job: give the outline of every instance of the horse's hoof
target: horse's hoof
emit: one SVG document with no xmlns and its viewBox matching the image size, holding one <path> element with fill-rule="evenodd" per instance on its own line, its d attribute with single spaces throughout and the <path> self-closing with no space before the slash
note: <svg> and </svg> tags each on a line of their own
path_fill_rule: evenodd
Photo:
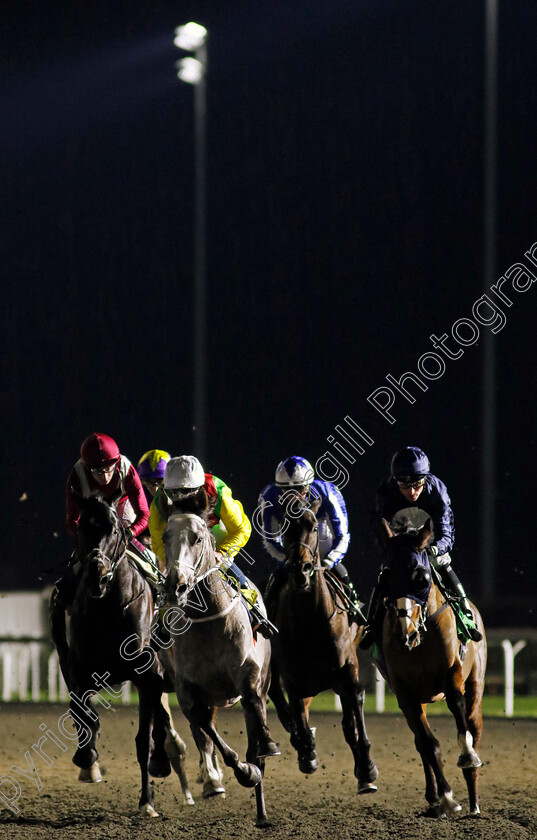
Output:
<svg viewBox="0 0 537 840">
<path fill-rule="evenodd" d="M 188 790 L 184 792 L 184 796 L 185 804 L 191 806 L 195 805 L 195 801 L 190 791 Z"/>
<path fill-rule="evenodd" d="M 358 794 L 362 794 L 373 793 L 378 790 L 377 786 L 372 783 L 373 782 L 369 782 L 362 785 L 358 784 Z"/>
<path fill-rule="evenodd" d="M 463 769 L 468 769 L 477 768 L 482 766 L 482 762 L 477 753 L 473 752 L 460 755 L 457 762 L 457 766 Z"/>
<path fill-rule="evenodd" d="M 474 808 L 475 809 L 470 810 L 470 816 L 473 817 L 480 817 L 481 815 L 480 809 L 478 805 Z"/>
<path fill-rule="evenodd" d="M 224 786 L 216 782 L 209 781 L 204 784 L 202 792 L 202 798 L 205 799 L 212 798 L 218 796 L 225 800 L 226 792 Z"/>
<path fill-rule="evenodd" d="M 258 753 L 260 758 L 264 758 L 273 756 L 277 756 L 281 754 L 280 750 L 276 743 L 270 740 L 264 747 L 262 752 Z"/>
<path fill-rule="evenodd" d="M 160 759 L 150 758 L 148 766 L 148 771 L 151 776 L 155 778 L 165 778 L 171 774 L 171 765 L 169 760 L 166 756 L 165 758 Z"/>
<path fill-rule="evenodd" d="M 299 770 L 303 773 L 308 775 L 314 773 L 318 768 L 318 763 L 316 758 L 311 759 L 299 759 Z"/>
<path fill-rule="evenodd" d="M 431 803 L 425 811 L 423 816 L 430 818 L 439 818 L 445 816 L 443 812 L 442 807 L 439 801 L 435 802 L 436 803 Z"/>
<path fill-rule="evenodd" d="M 462 810 L 462 806 L 454 799 L 452 793 L 447 793 L 442 796 L 440 801 L 442 812 L 445 816 L 451 817 Z"/>
<path fill-rule="evenodd" d="M 87 768 L 81 768 L 79 774 L 78 778 L 80 782 L 87 783 L 98 783 L 102 781 L 102 778 L 99 766 L 96 761 L 91 767 Z"/>
<path fill-rule="evenodd" d="M 266 818 L 268 817 L 264 817 L 259 819 L 256 821 L 256 827 L 261 828 L 271 828 L 273 824 Z"/>
<path fill-rule="evenodd" d="M 149 802 L 139 807 L 139 812 L 141 817 L 146 818 L 152 818 L 160 816 L 155 809 Z"/>
</svg>

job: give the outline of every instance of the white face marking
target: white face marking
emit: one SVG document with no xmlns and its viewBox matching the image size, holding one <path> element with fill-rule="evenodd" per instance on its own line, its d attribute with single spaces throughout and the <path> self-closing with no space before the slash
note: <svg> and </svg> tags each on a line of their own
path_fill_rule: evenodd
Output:
<svg viewBox="0 0 537 840">
<path fill-rule="evenodd" d="M 163 537 L 165 548 L 167 572 L 173 570 L 191 580 L 196 569 L 202 552 L 207 531 L 205 524 L 201 518 L 193 514 L 183 514 L 175 513 L 170 516 Z"/>
</svg>

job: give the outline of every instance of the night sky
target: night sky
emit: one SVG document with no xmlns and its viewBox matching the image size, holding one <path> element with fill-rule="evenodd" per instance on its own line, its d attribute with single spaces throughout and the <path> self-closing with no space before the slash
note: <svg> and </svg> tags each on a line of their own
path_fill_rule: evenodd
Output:
<svg viewBox="0 0 537 840">
<path fill-rule="evenodd" d="M 374 441 L 350 468 L 346 496 L 352 536 L 346 564 L 365 599 L 380 566 L 370 535 L 369 514 L 376 485 L 388 471 L 392 451 L 406 444 L 422 446 L 452 496 L 457 533 L 454 567 L 478 604 L 481 590 L 480 499 L 482 339 L 465 349 L 424 392 L 411 384 L 414 405 L 397 393 L 391 425 L 366 399 L 391 376 L 417 371 L 419 357 L 434 350 L 429 335 L 448 333 L 459 318 L 472 318 L 472 305 L 484 293 L 483 252 L 484 2 L 438 2 L 434 0 L 288 0 L 196 3 L 80 0 L 31 2 L 2 3 L 0 121 L 3 199 L 1 208 L 3 473 L 2 502 L 6 522 L 2 544 L 0 588 L 39 588 L 43 569 L 60 563 L 73 549 L 64 524 L 64 484 L 84 438 L 94 430 L 110 433 L 133 463 L 150 447 L 189 454 L 193 447 L 193 89 L 175 77 L 174 27 L 193 19 L 208 27 L 208 295 L 209 375 L 206 468 L 225 480 L 251 516 L 260 489 L 271 480 L 280 458 L 300 453 L 314 463 L 327 451 L 338 454 L 328 439 L 349 415 Z M 485 610 L 490 622 L 537 624 L 533 542 L 536 399 L 535 338 L 536 284 L 503 307 L 506 323 L 494 338 L 497 366 L 497 602 Z M 496 279 L 536 243 L 537 5 L 500 3 L 498 82 L 498 202 Z M 269 570 L 256 535 L 246 547 L 258 560 L 254 579 Z"/>
</svg>

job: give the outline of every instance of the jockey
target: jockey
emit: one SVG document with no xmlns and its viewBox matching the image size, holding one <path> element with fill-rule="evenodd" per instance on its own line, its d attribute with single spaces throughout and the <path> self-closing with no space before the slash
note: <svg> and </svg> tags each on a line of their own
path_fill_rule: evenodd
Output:
<svg viewBox="0 0 537 840">
<path fill-rule="evenodd" d="M 68 478 L 66 494 L 66 517 L 67 529 L 72 536 L 76 536 L 76 529 L 80 513 L 78 497 L 87 498 L 95 496 L 113 506 L 117 511 L 126 529 L 129 540 L 128 552 L 133 555 L 141 572 L 153 584 L 157 582 L 158 574 L 153 556 L 136 538 L 145 530 L 148 521 L 149 509 L 138 474 L 129 460 L 120 453 L 117 443 L 108 435 L 101 433 L 93 433 L 83 441 L 80 452 L 80 458 L 76 463 Z M 74 554 L 71 567 L 57 585 L 61 603 L 68 605 L 73 595 L 77 580 L 76 557 Z"/>
<path fill-rule="evenodd" d="M 148 507 L 150 506 L 156 492 L 162 485 L 166 466 L 171 457 L 169 453 L 163 450 L 153 449 L 144 453 L 138 462 L 137 467 L 137 471 L 144 489 Z M 149 531 L 147 528 L 140 536 L 140 540 L 151 549 L 151 540 Z"/>
<path fill-rule="evenodd" d="M 127 526 L 134 538 L 142 533 L 147 526 L 149 509 L 138 474 L 129 460 L 120 453 L 117 443 L 108 435 L 100 433 L 93 433 L 85 439 L 81 446 L 80 457 L 70 474 L 67 484 L 67 527 L 70 534 L 74 536 L 80 512 L 76 496 L 88 497 L 97 496 L 117 508 L 119 513 L 129 520 Z"/>
<path fill-rule="evenodd" d="M 347 551 L 350 539 L 346 506 L 343 498 L 337 487 L 330 482 L 314 478 L 314 470 L 307 460 L 299 456 L 290 456 L 279 463 L 275 473 L 275 482 L 264 488 L 259 497 L 259 507 L 262 525 L 261 534 L 264 548 L 279 564 L 269 578 L 265 595 L 266 607 L 275 605 L 278 592 L 286 578 L 285 561 L 280 531 L 285 511 L 285 500 L 289 491 L 297 493 L 308 502 L 321 498 L 321 502 L 317 515 L 321 563 L 323 568 L 331 570 L 337 577 L 350 601 L 349 622 L 359 620 L 361 615 L 361 605 L 355 589 L 342 562 Z"/>
<path fill-rule="evenodd" d="M 244 512 L 242 504 L 232 497 L 231 489 L 220 479 L 210 473 L 206 473 L 198 459 L 193 456 L 181 456 L 170 459 L 166 467 L 163 484 L 156 493 L 150 506 L 149 527 L 153 549 L 157 555 L 161 570 L 165 569 L 165 552 L 162 538 L 169 515 L 175 509 L 181 510 L 187 500 L 201 497 L 202 508 L 206 508 L 208 524 L 216 543 L 217 555 L 221 560 L 221 569 L 234 577 L 248 605 L 254 628 L 269 639 L 273 633 L 271 626 L 259 609 L 255 606 L 247 578 L 232 559 L 247 542 L 251 533 L 251 524 Z"/>
<path fill-rule="evenodd" d="M 394 533 L 401 532 L 409 528 L 418 529 L 430 518 L 433 526 L 433 538 L 427 549 L 430 562 L 438 574 L 444 587 L 449 595 L 459 601 L 463 611 L 465 624 L 468 635 L 473 641 L 480 641 L 482 636 L 476 626 L 474 617 L 463 586 L 453 569 L 449 552 L 454 545 L 454 519 L 449 496 L 445 484 L 430 472 L 430 463 L 424 452 L 416 447 L 407 446 L 395 453 L 391 463 L 391 475 L 382 481 L 377 491 L 376 502 L 372 516 L 375 534 L 380 544 L 382 519 L 386 519 Z M 368 625 L 358 647 L 368 649 L 375 639 L 382 598 L 382 586 L 380 578 L 372 593 L 368 614 Z"/>
<path fill-rule="evenodd" d="M 138 462 L 137 467 L 137 471 L 144 489 L 148 506 L 150 505 L 159 487 L 161 487 L 163 482 L 166 466 L 171 457 L 169 453 L 163 450 L 153 449 L 144 453 Z"/>
</svg>

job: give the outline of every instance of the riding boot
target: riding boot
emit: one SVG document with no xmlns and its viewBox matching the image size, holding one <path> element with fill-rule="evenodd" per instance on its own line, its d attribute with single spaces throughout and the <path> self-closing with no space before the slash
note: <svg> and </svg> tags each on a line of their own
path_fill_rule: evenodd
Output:
<svg viewBox="0 0 537 840">
<path fill-rule="evenodd" d="M 257 594 L 257 590 L 251 588 L 245 575 L 235 563 L 231 563 L 227 569 L 227 573 L 232 576 L 237 587 L 242 597 L 246 604 L 248 610 L 253 632 L 258 632 L 267 639 L 273 638 L 277 630 L 256 604 Z"/>
<path fill-rule="evenodd" d="M 439 574 L 442 582 L 449 594 L 459 602 L 465 618 L 465 626 L 467 633 L 471 640 L 476 642 L 482 640 L 482 635 L 477 628 L 474 615 L 470 605 L 463 586 L 450 564 L 443 565 L 439 565 L 436 570 Z"/>
<path fill-rule="evenodd" d="M 80 576 L 80 564 L 76 561 L 76 557 L 73 556 L 72 561 L 69 565 L 65 573 L 55 584 L 57 593 L 56 600 L 56 605 L 69 612 L 73 602 Z"/>
<path fill-rule="evenodd" d="M 361 609 L 363 605 L 345 567 L 340 562 L 334 566 L 330 570 L 337 578 L 341 584 L 349 602 L 348 613 L 348 618 L 349 624 L 354 623 L 360 626 L 365 624 L 366 620 Z"/>
<path fill-rule="evenodd" d="M 367 613 L 367 623 L 365 627 L 361 638 L 357 646 L 363 650 L 368 650 L 381 634 L 381 620 L 383 620 L 384 614 L 382 607 L 382 600 L 383 594 L 379 576 L 379 580 L 372 591 Z"/>
<path fill-rule="evenodd" d="M 269 616 L 273 618 L 278 600 L 279 593 L 283 585 L 287 578 L 287 573 L 284 565 L 280 565 L 271 572 L 267 581 L 264 593 L 264 602 Z"/>
</svg>

